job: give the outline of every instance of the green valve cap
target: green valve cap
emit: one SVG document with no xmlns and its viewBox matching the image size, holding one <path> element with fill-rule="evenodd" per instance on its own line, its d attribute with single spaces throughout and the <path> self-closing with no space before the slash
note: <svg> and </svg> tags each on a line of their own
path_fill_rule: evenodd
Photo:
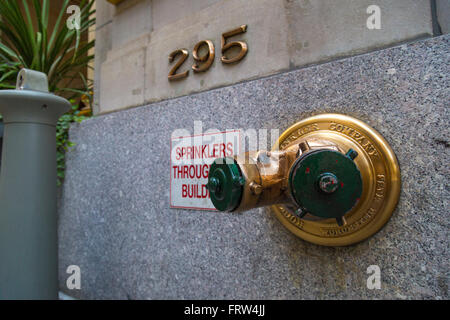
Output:
<svg viewBox="0 0 450 320">
<path fill-rule="evenodd" d="M 357 156 L 357 152 L 351 149 L 345 154 L 336 151 L 323 149 L 310 152 L 299 158 L 294 164 L 290 172 L 289 181 L 294 199 L 303 211 L 322 218 L 334 218 L 339 219 L 354 207 L 361 197 L 362 191 L 362 180 L 360 172 L 353 160 Z"/>
<path fill-rule="evenodd" d="M 207 187 L 210 193 L 211 200 L 216 209 L 223 211 L 232 211 L 237 208 L 241 200 L 243 192 L 243 187 L 245 183 L 245 179 L 242 175 L 241 171 L 234 158 L 219 158 L 215 159 L 210 168 L 209 173 Z"/>
</svg>

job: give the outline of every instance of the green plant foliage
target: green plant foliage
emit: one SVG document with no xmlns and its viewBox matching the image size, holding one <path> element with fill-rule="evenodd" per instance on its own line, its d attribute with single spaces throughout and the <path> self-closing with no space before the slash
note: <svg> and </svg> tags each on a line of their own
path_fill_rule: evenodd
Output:
<svg viewBox="0 0 450 320">
<path fill-rule="evenodd" d="M 16 62 L 5 62 L 7 63 L 2 62 L 1 64 L 0 62 L 0 89 L 14 89 L 15 87 L 15 80 L 20 69 L 20 63 Z M 1 60 L 1 55 L 0 58 Z"/>
<path fill-rule="evenodd" d="M 71 123 L 75 122 L 80 123 L 88 117 L 80 115 L 79 114 L 78 106 L 73 104 L 71 112 L 65 114 L 59 118 L 56 128 L 56 134 L 57 156 L 57 182 L 59 187 L 64 180 L 65 176 L 65 154 L 69 147 L 73 147 L 75 144 L 69 140 L 69 128 Z M 72 99 L 72 105 L 74 102 Z"/>
<path fill-rule="evenodd" d="M 0 43 L 0 62 L 1 82 L 3 88 L 14 87 L 17 73 L 22 67 L 46 73 L 48 77 L 50 92 L 60 95 L 66 92 L 76 95 L 85 94 L 89 82 L 83 75 L 82 71 L 94 57 L 87 52 L 96 45 L 94 40 L 86 41 L 89 28 L 95 24 L 94 9 L 92 9 L 95 0 L 82 0 L 79 6 L 80 10 L 80 28 L 67 28 L 66 20 L 71 16 L 66 12 L 69 5 L 69 0 L 62 0 L 62 7 L 54 26 L 49 31 L 49 20 L 50 0 L 0 0 L 0 30 L 2 34 L 2 43 Z M 78 88 L 73 88 L 72 83 L 77 79 L 85 85 Z"/>
</svg>

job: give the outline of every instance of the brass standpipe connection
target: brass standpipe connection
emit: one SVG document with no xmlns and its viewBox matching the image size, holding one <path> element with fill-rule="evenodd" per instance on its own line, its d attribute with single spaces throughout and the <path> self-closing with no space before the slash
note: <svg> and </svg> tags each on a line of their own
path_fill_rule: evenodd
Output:
<svg viewBox="0 0 450 320">
<path fill-rule="evenodd" d="M 253 208 L 277 204 L 285 204 L 295 209 L 296 216 L 303 219 L 307 214 L 319 219 L 335 218 L 339 225 L 343 225 L 345 221 L 343 217 L 359 200 L 362 190 L 362 182 L 360 173 L 353 160 L 357 155 L 356 151 L 350 149 L 345 154 L 329 141 L 309 141 L 305 140 L 294 144 L 283 151 L 262 151 L 250 152 L 231 158 L 219 158 L 214 161 L 210 170 L 208 186 L 213 204 L 218 210 L 238 212 L 249 210 Z"/>
<path fill-rule="evenodd" d="M 387 222 L 397 204 L 400 188 L 400 175 L 396 158 L 386 141 L 375 130 L 358 120 L 347 116 L 335 114 L 325 114 L 306 119 L 296 124 L 283 133 L 278 141 L 279 149 L 268 151 L 251 151 L 231 157 L 215 159 L 210 168 L 207 187 L 214 207 L 221 211 L 240 212 L 263 206 L 271 206 L 276 215 L 287 228 L 298 236 L 314 243 L 333 246 L 346 245 L 363 240 L 377 231 Z"/>
</svg>

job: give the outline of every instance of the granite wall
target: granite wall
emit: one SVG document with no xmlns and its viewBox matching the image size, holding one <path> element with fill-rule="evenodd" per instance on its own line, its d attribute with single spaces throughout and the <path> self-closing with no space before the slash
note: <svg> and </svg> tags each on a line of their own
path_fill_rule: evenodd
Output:
<svg viewBox="0 0 450 320">
<path fill-rule="evenodd" d="M 317 299 L 381 298 L 396 299 L 449 299 L 449 161 L 450 157 L 449 108 L 449 75 L 450 71 L 449 36 L 442 36 L 284 73 L 92 118 L 72 127 L 69 136 L 76 144 L 67 155 L 67 174 L 59 202 L 59 221 L 60 287 L 66 294 L 87 299 L 210 299 Z M 170 139 L 172 131 L 178 128 L 193 129 L 194 121 L 201 120 L 205 128 L 230 129 L 279 128 L 281 132 L 300 119 L 325 112 L 343 113 L 361 119 L 379 131 L 387 140 L 395 151 L 401 166 L 402 190 L 399 204 L 388 224 L 373 237 L 357 245 L 335 248 L 317 246 L 297 238 L 284 228 L 269 210 L 264 208 L 239 214 L 169 209 Z M 72 263 L 81 267 L 81 290 L 67 290 L 65 269 Z M 381 290 L 368 290 L 366 268 L 377 264 L 381 269 Z"/>
</svg>

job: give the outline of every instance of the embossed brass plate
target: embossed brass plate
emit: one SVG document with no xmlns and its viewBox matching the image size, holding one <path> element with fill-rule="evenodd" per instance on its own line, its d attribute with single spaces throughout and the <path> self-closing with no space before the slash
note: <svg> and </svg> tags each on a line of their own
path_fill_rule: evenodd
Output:
<svg viewBox="0 0 450 320">
<path fill-rule="evenodd" d="M 348 116 L 337 114 L 323 114 L 302 120 L 285 131 L 278 140 L 279 149 L 283 150 L 296 143 L 303 141 L 314 140 L 318 141 L 323 140 L 330 141 L 340 149 L 344 151 L 350 149 L 356 150 L 359 155 L 355 161 L 361 173 L 363 185 L 361 198 L 353 209 L 345 215 L 346 224 L 339 227 L 335 219 L 315 220 L 302 219 L 295 215 L 294 210 L 286 205 L 273 205 L 272 208 L 276 215 L 283 225 L 296 235 L 305 240 L 316 244 L 328 246 L 345 246 L 359 242 L 369 237 L 378 231 L 390 218 L 398 202 L 401 184 L 399 166 L 395 154 L 386 141 L 377 131 L 361 121 Z"/>
</svg>

